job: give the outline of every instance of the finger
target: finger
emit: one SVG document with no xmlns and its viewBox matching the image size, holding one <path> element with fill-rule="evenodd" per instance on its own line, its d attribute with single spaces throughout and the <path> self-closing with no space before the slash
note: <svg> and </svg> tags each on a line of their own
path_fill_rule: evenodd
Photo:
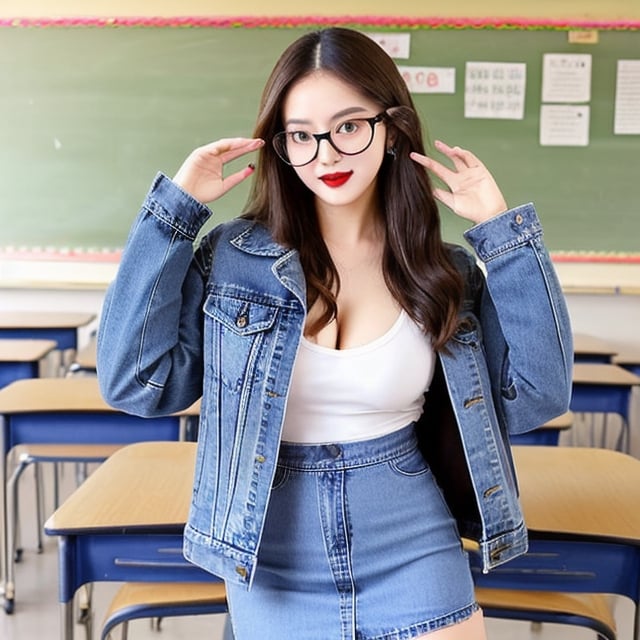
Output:
<svg viewBox="0 0 640 640">
<path fill-rule="evenodd" d="M 444 182 L 449 185 L 455 179 L 456 173 L 444 165 L 430 157 L 414 152 L 410 152 L 410 158 L 427 169 Z"/>
<path fill-rule="evenodd" d="M 206 145 L 202 148 L 204 153 L 219 158 L 223 163 L 227 163 L 235 159 L 258 149 L 264 145 L 264 140 L 257 138 L 230 138 L 228 139 L 222 139 Z"/>
<path fill-rule="evenodd" d="M 441 202 L 450 209 L 454 211 L 454 198 L 452 193 L 446 190 L 438 188 L 433 188 L 433 195 Z"/>
<path fill-rule="evenodd" d="M 252 164 L 249 164 L 248 166 L 224 178 L 222 183 L 223 187 L 223 193 L 229 191 L 239 184 L 254 173 L 256 167 Z"/>
<path fill-rule="evenodd" d="M 436 148 L 442 153 L 451 159 L 455 167 L 459 171 L 468 168 L 474 168 L 482 166 L 482 162 L 470 151 L 457 146 L 455 147 L 451 147 L 442 141 L 436 139 L 435 144 Z"/>
</svg>

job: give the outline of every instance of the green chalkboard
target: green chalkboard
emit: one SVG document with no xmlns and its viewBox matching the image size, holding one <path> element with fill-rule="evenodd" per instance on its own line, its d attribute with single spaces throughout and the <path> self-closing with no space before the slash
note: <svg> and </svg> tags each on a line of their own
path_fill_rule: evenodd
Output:
<svg viewBox="0 0 640 640">
<path fill-rule="evenodd" d="M 191 148 L 219 137 L 251 134 L 262 84 L 283 47 L 309 28 L 48 27 L 18 28 L 0 29 L 0 245 L 101 248 L 122 246 L 132 220 L 152 178 L 159 169 L 171 175 Z M 640 136 L 612 134 L 617 59 L 640 58 L 640 32 L 604 31 L 596 45 L 569 45 L 566 32 L 554 30 L 447 30 L 411 29 L 411 58 L 398 64 L 456 68 L 456 93 L 415 95 L 429 141 L 438 138 L 473 149 L 493 171 L 511 204 L 534 200 L 544 222 L 547 242 L 553 250 L 637 252 L 640 248 L 638 204 L 640 200 Z M 590 140 L 588 147 L 542 147 L 538 143 L 543 53 L 591 53 L 593 61 Z M 464 119 L 464 70 L 466 61 L 526 62 L 528 71 L 524 120 Z M 232 218 L 241 210 L 248 191 L 245 184 L 214 205 L 218 220 Z M 443 210 L 445 237 L 455 240 L 466 226 Z"/>
</svg>

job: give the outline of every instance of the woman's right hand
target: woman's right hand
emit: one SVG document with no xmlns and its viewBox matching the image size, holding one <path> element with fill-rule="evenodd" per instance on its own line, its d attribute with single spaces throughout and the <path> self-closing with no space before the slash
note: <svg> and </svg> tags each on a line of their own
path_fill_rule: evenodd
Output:
<svg viewBox="0 0 640 640">
<path fill-rule="evenodd" d="M 174 182 L 193 197 L 202 203 L 210 203 L 222 196 L 253 173 L 254 167 L 250 165 L 228 176 L 224 177 L 224 165 L 244 155 L 255 151 L 264 145 L 264 140 L 255 138 L 230 138 L 216 141 L 197 148 L 187 157 L 173 179 Z"/>
</svg>

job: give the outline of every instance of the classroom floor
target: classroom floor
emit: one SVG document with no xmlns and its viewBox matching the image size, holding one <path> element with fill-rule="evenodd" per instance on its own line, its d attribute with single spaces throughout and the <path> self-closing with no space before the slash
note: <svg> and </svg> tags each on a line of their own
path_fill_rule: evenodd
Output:
<svg viewBox="0 0 640 640">
<path fill-rule="evenodd" d="M 15 612 L 10 615 L 0 610 L 0 637 L 4 640 L 54 640 L 60 637 L 59 610 L 57 600 L 57 567 L 56 540 L 45 537 L 44 553 L 38 555 L 36 551 L 33 475 L 29 469 L 22 477 L 20 487 L 21 492 L 23 544 L 24 549 L 23 560 L 16 568 L 16 589 Z M 149 620 L 136 621 L 130 624 L 129 636 L 130 640 L 172 640 L 180 638 L 205 638 L 209 640 L 219 640 L 222 636 L 224 617 L 219 615 L 188 618 L 163 619 L 161 631 L 152 630 Z M 528 623 L 497 620 L 487 620 L 488 640 L 595 640 L 596 634 L 581 628 L 547 624 L 537 628 Z M 99 638 L 99 631 L 107 606 L 118 585 L 102 583 L 94 585 L 94 623 L 93 638 Z M 633 606 L 629 601 L 615 598 L 612 602 L 618 620 L 619 640 L 631 640 L 632 634 Z M 69 468 L 63 475 L 63 495 L 73 489 L 74 477 L 73 469 Z M 84 627 L 77 625 L 75 635 L 76 639 L 87 640 Z M 49 478 L 50 469 L 46 469 L 45 478 Z M 121 637 L 116 630 L 114 638 Z M 53 500 L 48 496 L 48 505 Z"/>
</svg>

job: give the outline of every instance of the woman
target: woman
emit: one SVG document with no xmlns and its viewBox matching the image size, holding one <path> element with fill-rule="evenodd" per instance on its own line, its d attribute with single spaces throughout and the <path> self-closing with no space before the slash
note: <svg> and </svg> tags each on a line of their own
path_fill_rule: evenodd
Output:
<svg viewBox="0 0 640 640">
<path fill-rule="evenodd" d="M 392 60 L 369 37 L 348 29 L 332 28 L 303 35 L 281 55 L 264 89 L 254 138 L 223 139 L 194 150 L 172 180 L 159 173 L 134 225 L 116 279 L 108 291 L 99 333 L 98 372 L 105 399 L 122 410 L 148 416 L 176 411 L 203 397 L 192 505 L 183 543 L 186 558 L 225 579 L 235 638 L 391 639 L 428 637 L 433 640 L 478 639 L 486 637 L 461 536 L 476 539 L 485 571 L 526 551 L 526 535 L 511 464 L 508 435 L 532 429 L 568 409 L 572 355 L 568 316 L 532 204 L 509 210 L 489 171 L 471 152 L 436 142 L 447 163 L 425 156 L 419 122 L 410 95 Z M 193 252 L 193 241 L 210 215 L 209 204 L 251 175 L 255 178 L 244 216 L 213 228 Z M 467 250 L 442 243 L 436 198 L 475 225 L 464 235 L 485 264 L 486 279 Z M 258 164 L 224 176 L 226 163 L 257 151 Z M 440 178 L 448 188 L 433 189 L 427 172 Z"/>
</svg>

